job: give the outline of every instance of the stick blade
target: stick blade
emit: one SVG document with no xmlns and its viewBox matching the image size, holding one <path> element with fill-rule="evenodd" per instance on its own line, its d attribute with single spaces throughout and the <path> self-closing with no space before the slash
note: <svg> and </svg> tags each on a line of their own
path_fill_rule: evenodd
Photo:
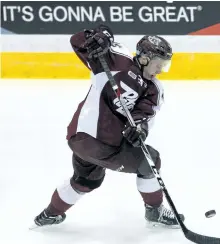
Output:
<svg viewBox="0 0 220 244">
<path fill-rule="evenodd" d="M 207 236 L 198 234 L 191 231 L 187 230 L 185 234 L 185 237 L 189 240 L 195 243 L 200 244 L 220 244 L 220 238 L 212 237 Z"/>
</svg>

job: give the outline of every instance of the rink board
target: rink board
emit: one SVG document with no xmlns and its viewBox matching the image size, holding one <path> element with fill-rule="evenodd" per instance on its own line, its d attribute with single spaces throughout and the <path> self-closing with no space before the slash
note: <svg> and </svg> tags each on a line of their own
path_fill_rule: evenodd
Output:
<svg viewBox="0 0 220 244">
<path fill-rule="evenodd" d="M 56 78 L 79 79 L 88 79 L 90 76 L 90 72 L 82 63 L 78 58 L 75 53 L 11 53 L 7 52 L 2 54 L 2 78 Z M 174 80 L 178 79 L 182 80 L 187 79 L 211 79 L 213 80 L 220 79 L 220 54 L 214 53 L 176 53 L 174 55 L 171 69 L 169 73 L 165 73 L 159 76 L 162 79 L 167 79 Z"/>
<path fill-rule="evenodd" d="M 62 36 L 43 36 L 33 35 L 35 36 L 16 35 L 16 41 L 15 43 L 13 35 L 2 35 L 2 42 L 1 65 L 1 78 L 33 78 L 48 79 L 52 78 L 59 79 L 86 79 L 90 78 L 90 72 L 83 64 L 72 50 L 69 40 L 70 36 L 66 35 Z M 169 73 L 165 73 L 159 76 L 160 79 L 173 80 L 220 80 L 220 36 L 166 36 L 166 37 L 173 47 L 174 53 L 171 69 Z M 116 40 L 120 42 L 124 42 L 133 53 L 136 42 L 140 39 L 140 36 L 127 36 L 127 41 L 125 36 L 117 36 Z"/>
</svg>

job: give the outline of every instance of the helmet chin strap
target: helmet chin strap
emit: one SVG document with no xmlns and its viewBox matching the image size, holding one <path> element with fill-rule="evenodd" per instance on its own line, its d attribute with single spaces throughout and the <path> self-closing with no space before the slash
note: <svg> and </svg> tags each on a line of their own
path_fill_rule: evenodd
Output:
<svg viewBox="0 0 220 244">
<path fill-rule="evenodd" d="M 148 66 L 148 65 L 150 61 L 149 57 L 148 59 L 148 63 L 145 65 L 141 64 L 139 60 L 140 56 L 135 56 L 135 60 L 138 66 L 142 73 L 143 76 L 144 67 Z"/>
</svg>

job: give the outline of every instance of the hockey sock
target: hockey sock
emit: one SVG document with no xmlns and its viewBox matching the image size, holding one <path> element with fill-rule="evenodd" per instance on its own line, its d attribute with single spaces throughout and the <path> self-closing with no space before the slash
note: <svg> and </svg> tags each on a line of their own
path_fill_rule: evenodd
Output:
<svg viewBox="0 0 220 244">
<path fill-rule="evenodd" d="M 160 187 L 159 183 L 158 183 L 156 178 L 148 179 L 146 179 L 142 177 L 137 176 L 136 182 L 137 184 L 137 188 L 141 195 L 143 199 L 144 203 L 150 205 L 150 206 L 159 207 L 163 201 L 163 192 Z"/>
<path fill-rule="evenodd" d="M 72 186 L 70 183 L 70 180 L 67 180 L 66 182 L 57 188 L 54 192 L 52 196 L 51 201 L 48 207 L 47 208 L 48 213 L 52 215 L 59 215 L 64 213 L 65 212 L 75 204 L 84 194 L 84 193 L 76 191 Z"/>
</svg>

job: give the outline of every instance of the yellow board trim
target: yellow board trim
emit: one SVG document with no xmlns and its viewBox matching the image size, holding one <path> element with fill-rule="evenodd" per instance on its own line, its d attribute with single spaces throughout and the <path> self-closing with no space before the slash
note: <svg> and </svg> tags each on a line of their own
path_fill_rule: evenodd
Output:
<svg viewBox="0 0 220 244">
<path fill-rule="evenodd" d="M 1 78 L 14 78 L 47 79 L 55 78 L 56 79 L 90 79 L 90 72 L 78 58 L 75 53 L 37 53 L 3 52 L 1 55 Z M 171 69 L 168 73 L 164 73 L 158 76 L 159 79 L 174 80 L 216 80 L 220 79 L 220 53 L 175 53 L 173 57 Z"/>
</svg>

